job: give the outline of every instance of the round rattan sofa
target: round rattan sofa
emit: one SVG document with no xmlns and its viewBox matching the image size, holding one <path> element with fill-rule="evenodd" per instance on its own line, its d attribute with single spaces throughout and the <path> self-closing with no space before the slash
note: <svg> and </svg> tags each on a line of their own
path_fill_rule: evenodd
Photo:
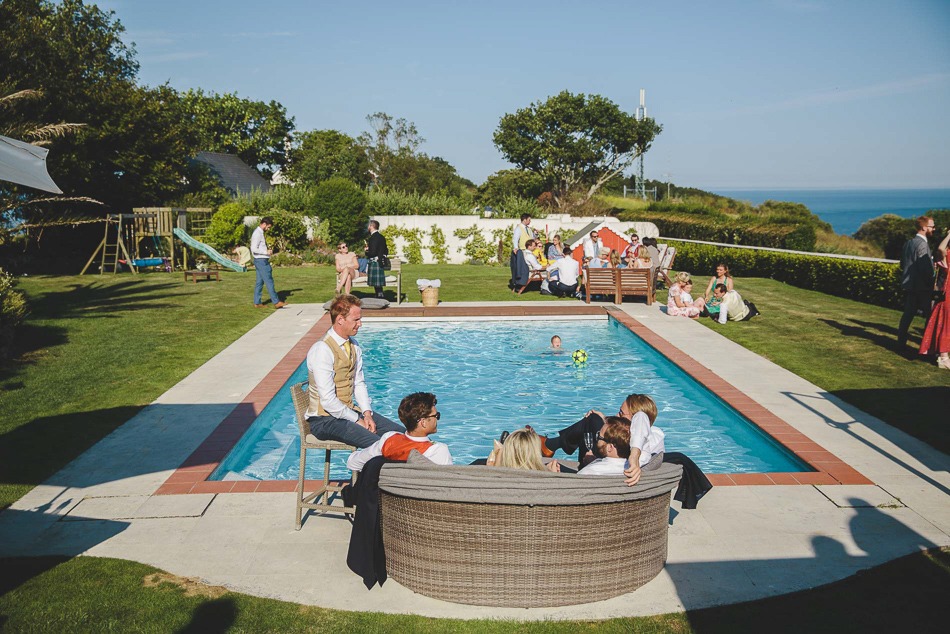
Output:
<svg viewBox="0 0 950 634">
<path fill-rule="evenodd" d="M 458 603 L 505 607 L 545 607 L 595 602 L 630 592 L 656 577 L 666 562 L 670 495 L 680 479 L 681 466 L 665 464 L 655 471 L 644 472 L 638 485 L 627 487 L 621 478 L 594 477 L 478 466 L 439 467 L 414 453 L 405 464 L 385 464 L 380 473 L 381 520 L 388 576 L 419 594 Z"/>
</svg>

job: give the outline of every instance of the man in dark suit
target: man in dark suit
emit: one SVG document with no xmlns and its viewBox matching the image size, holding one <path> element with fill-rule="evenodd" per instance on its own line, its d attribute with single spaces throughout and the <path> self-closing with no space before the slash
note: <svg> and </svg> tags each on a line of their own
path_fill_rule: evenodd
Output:
<svg viewBox="0 0 950 634">
<path fill-rule="evenodd" d="M 902 276 L 901 287 L 906 293 L 904 311 L 898 327 L 898 350 L 904 352 L 909 328 L 916 313 L 922 311 L 925 322 L 930 316 L 934 287 L 934 264 L 928 242 L 928 238 L 934 231 L 934 220 L 926 215 L 916 219 L 917 234 L 904 245 L 901 261 Z"/>
<path fill-rule="evenodd" d="M 385 238 L 379 231 L 379 223 L 375 220 L 370 220 L 369 225 L 370 235 L 367 242 L 366 253 L 366 258 L 369 260 L 367 272 L 367 283 L 374 286 L 376 298 L 384 299 L 383 288 L 385 284 L 385 270 L 379 263 L 379 257 L 388 255 L 388 246 Z"/>
</svg>

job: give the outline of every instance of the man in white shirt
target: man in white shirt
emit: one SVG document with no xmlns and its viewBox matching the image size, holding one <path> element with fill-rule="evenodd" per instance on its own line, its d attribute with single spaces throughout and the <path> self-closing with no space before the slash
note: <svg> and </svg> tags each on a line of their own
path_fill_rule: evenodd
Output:
<svg viewBox="0 0 950 634">
<path fill-rule="evenodd" d="M 399 405 L 398 414 L 407 431 L 403 433 L 393 431 L 385 433 L 380 439 L 369 446 L 353 453 L 347 458 L 347 467 L 354 471 L 361 471 L 366 462 L 378 456 L 383 456 L 389 460 L 405 461 L 412 450 L 416 450 L 429 460 L 440 465 L 452 465 L 452 457 L 447 446 L 443 443 L 429 441 L 428 437 L 436 432 L 441 416 L 436 407 L 437 400 L 434 394 L 419 392 L 405 397 Z"/>
<path fill-rule="evenodd" d="M 542 270 L 542 266 L 533 252 L 533 250 L 538 244 L 536 240 L 532 239 L 525 242 L 524 254 L 525 262 L 527 263 L 529 270 L 533 271 Z"/>
<path fill-rule="evenodd" d="M 555 261 L 548 268 L 550 282 L 549 289 L 551 293 L 560 297 L 566 296 L 572 296 L 577 292 L 579 272 L 579 265 L 575 259 L 571 256 L 573 250 L 569 247 L 564 247 L 564 257 Z M 557 274 L 557 280 L 553 281 L 553 275 L 556 270 Z"/>
<path fill-rule="evenodd" d="M 361 300 L 351 295 L 340 295 L 333 300 L 330 307 L 331 327 L 326 336 L 311 347 L 307 356 L 310 405 L 306 413 L 311 433 L 321 440 L 334 440 L 358 447 L 367 447 L 379 440 L 380 434 L 393 431 L 404 432 L 405 428 L 372 410 L 372 403 L 365 383 L 362 365 L 362 350 L 353 337 L 361 326 Z"/>
<path fill-rule="evenodd" d="M 601 250 L 605 248 L 603 241 L 599 237 L 599 232 L 596 230 L 590 232 L 589 236 L 583 240 L 584 259 L 586 263 L 594 259 L 599 259 Z"/>
<path fill-rule="evenodd" d="M 262 300 L 262 291 L 265 284 L 274 308 L 282 308 L 288 304 L 280 300 L 275 289 L 269 257 L 274 253 L 268 248 L 264 234 L 273 226 L 273 218 L 265 216 L 261 220 L 259 225 L 252 233 L 250 252 L 254 260 L 256 279 L 253 297 L 253 303 L 255 307 L 263 307 Z"/>
<path fill-rule="evenodd" d="M 609 416 L 606 420 L 600 430 L 596 435 L 597 452 L 601 457 L 594 460 L 578 471 L 578 475 L 607 476 L 605 475 L 622 476 L 627 465 L 627 459 L 631 457 L 630 436 L 630 420 L 615 416 Z"/>
<path fill-rule="evenodd" d="M 519 251 L 526 250 L 526 242 L 535 238 L 536 234 L 530 227 L 531 218 L 530 214 L 522 214 L 520 222 L 513 227 L 511 237 L 512 254 L 510 258 L 511 278 L 509 286 L 513 290 L 517 290 L 518 282 L 528 277 L 526 271 L 523 276 L 519 270 L 520 261 L 518 255 Z"/>
</svg>

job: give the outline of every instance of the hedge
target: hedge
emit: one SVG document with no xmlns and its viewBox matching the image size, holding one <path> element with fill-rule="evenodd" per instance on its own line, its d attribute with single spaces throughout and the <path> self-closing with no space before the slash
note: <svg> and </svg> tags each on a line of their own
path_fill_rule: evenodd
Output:
<svg viewBox="0 0 950 634">
<path fill-rule="evenodd" d="M 725 218 L 714 214 L 689 214 L 641 211 L 628 211 L 620 214 L 619 219 L 626 221 L 641 221 L 652 222 L 658 227 L 660 235 L 672 238 L 684 238 L 717 242 L 805 251 L 813 251 L 816 243 L 816 232 L 814 226 L 809 224 L 786 225 Z"/>
<path fill-rule="evenodd" d="M 900 268 L 898 264 L 875 262 L 801 254 L 796 254 L 669 241 L 678 250 L 673 264 L 675 269 L 711 275 L 718 263 L 723 262 L 727 264 L 731 273 L 738 276 L 771 278 L 800 288 L 817 291 L 866 303 L 895 307 L 901 305 Z"/>
</svg>

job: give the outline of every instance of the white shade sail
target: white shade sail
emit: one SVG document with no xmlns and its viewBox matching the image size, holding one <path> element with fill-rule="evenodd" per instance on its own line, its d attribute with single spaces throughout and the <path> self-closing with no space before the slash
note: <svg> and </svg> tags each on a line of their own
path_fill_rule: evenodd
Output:
<svg viewBox="0 0 950 634">
<path fill-rule="evenodd" d="M 7 181 L 58 194 L 63 193 L 49 175 L 46 166 L 47 149 L 0 135 L 0 180 Z"/>
</svg>

